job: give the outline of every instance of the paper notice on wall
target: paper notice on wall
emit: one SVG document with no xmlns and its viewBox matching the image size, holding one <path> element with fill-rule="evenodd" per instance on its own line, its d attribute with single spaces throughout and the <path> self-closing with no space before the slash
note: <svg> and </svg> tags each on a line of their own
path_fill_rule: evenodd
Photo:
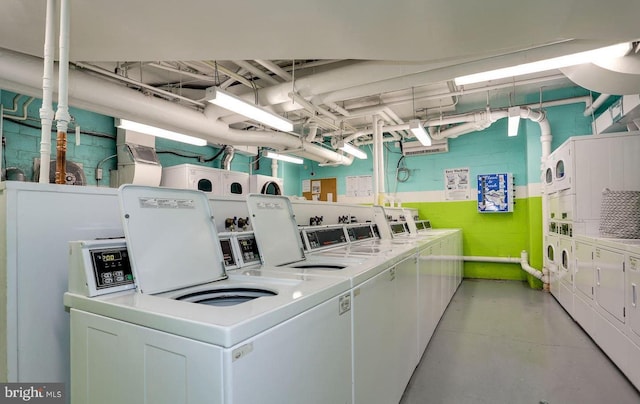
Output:
<svg viewBox="0 0 640 404">
<path fill-rule="evenodd" d="M 321 192 L 321 181 L 311 181 L 311 190 L 312 194 L 320 194 Z"/>
<path fill-rule="evenodd" d="M 311 181 L 307 179 L 302 181 L 302 192 L 311 192 Z"/>
<path fill-rule="evenodd" d="M 373 191 L 372 188 L 372 176 L 346 176 L 346 196 L 351 197 L 360 197 L 371 196 Z"/>
<path fill-rule="evenodd" d="M 470 178 L 470 172 L 469 168 L 456 168 L 454 169 L 445 169 L 444 173 L 445 191 L 445 200 L 469 200 L 471 197 L 469 176 Z"/>
</svg>

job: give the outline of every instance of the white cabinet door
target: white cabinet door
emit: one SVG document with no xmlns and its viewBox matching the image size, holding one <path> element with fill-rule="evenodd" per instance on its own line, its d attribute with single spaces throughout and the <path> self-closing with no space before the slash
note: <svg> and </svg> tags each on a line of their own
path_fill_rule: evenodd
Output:
<svg viewBox="0 0 640 404">
<path fill-rule="evenodd" d="M 424 352 L 433 334 L 439 319 L 440 283 L 440 261 L 436 259 L 436 255 L 439 254 L 440 248 L 439 241 L 433 241 L 427 247 L 420 252 L 418 267 L 418 344 L 420 356 Z"/>
<path fill-rule="evenodd" d="M 417 293 L 418 287 L 416 283 L 417 275 L 417 257 L 414 255 L 397 264 L 396 263 L 395 300 L 394 328 L 396 332 L 395 340 L 396 344 L 389 348 L 397 351 L 394 358 L 397 363 L 398 370 L 395 374 L 395 399 L 391 402 L 399 402 L 406 386 L 410 379 L 419 361 L 418 345 L 417 312 Z"/>
<path fill-rule="evenodd" d="M 596 282 L 596 300 L 599 306 L 605 310 L 623 324 L 625 320 L 624 315 L 625 306 L 624 295 L 625 286 L 624 279 L 624 254 L 596 247 L 594 251 L 594 259 L 593 263 L 595 272 Z"/>
<path fill-rule="evenodd" d="M 575 251 L 576 261 L 574 271 L 574 280 L 575 290 L 590 299 L 593 299 L 594 287 L 593 253 L 594 249 L 593 245 L 576 240 L 575 245 Z"/>
<path fill-rule="evenodd" d="M 395 376 L 398 372 L 394 365 L 396 361 L 393 346 L 398 343 L 395 339 L 396 332 L 393 327 L 395 314 L 394 297 L 395 267 L 386 270 L 354 288 L 352 309 L 353 313 L 354 361 L 354 395 L 355 403 L 377 403 L 386 404 L 396 401 L 394 384 Z"/>
<path fill-rule="evenodd" d="M 634 335 L 640 337 L 640 260 L 640 256 L 636 256 L 630 255 L 627 260 L 627 272 L 628 280 L 627 284 L 628 302 L 627 307 L 629 326 Z"/>
</svg>

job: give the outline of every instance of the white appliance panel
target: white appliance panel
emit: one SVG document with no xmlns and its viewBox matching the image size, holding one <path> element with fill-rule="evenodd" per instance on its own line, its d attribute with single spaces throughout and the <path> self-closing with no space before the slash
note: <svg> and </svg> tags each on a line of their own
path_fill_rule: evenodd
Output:
<svg viewBox="0 0 640 404">
<path fill-rule="evenodd" d="M 221 175 L 222 195 L 229 196 L 238 196 L 247 195 L 250 191 L 250 187 L 249 174 L 247 173 L 226 170 L 222 170 Z"/>
<path fill-rule="evenodd" d="M 629 255 L 627 259 L 628 264 L 627 267 L 627 273 L 628 279 L 626 292 L 628 295 L 627 302 L 629 327 L 634 334 L 640 337 L 640 256 Z"/>
<path fill-rule="evenodd" d="M 593 261 L 594 248 L 593 244 L 577 240 L 575 242 L 575 252 L 576 260 L 574 274 L 574 283 L 576 292 L 589 299 L 593 299 L 595 283 Z"/>
<path fill-rule="evenodd" d="M 221 170 L 216 168 L 201 166 L 190 164 L 182 164 L 174 166 L 162 168 L 162 179 L 160 185 L 166 187 L 199 190 L 211 195 L 222 195 L 223 193 Z"/>
<path fill-rule="evenodd" d="M 396 346 L 395 332 L 393 328 L 395 312 L 394 306 L 395 290 L 395 272 L 390 268 L 363 283 L 353 290 L 353 337 L 355 342 L 354 347 L 354 403 L 392 403 L 397 401 L 393 379 L 399 369 L 395 366 L 398 362 L 394 350 L 389 348 Z"/>
<path fill-rule="evenodd" d="M 0 235 L 0 243 L 5 254 L 0 262 L 0 271 L 6 275 L 6 283 L 2 292 L 6 299 L 6 315 L 4 324 L 6 339 L 0 357 L 5 358 L 0 367 L 0 379 L 11 382 L 32 382 L 36 380 L 69 383 L 69 315 L 61 304 L 61 297 L 67 289 L 68 253 L 68 241 L 82 238 L 121 237 L 123 232 L 119 218 L 118 204 L 115 189 L 15 182 L 7 182 L 0 185 L 0 199 L 2 231 Z"/>
<path fill-rule="evenodd" d="M 622 253 L 608 250 L 598 247 L 594 249 L 594 266 L 596 281 L 596 286 L 595 293 L 597 304 L 623 324 L 625 320 L 624 314 L 625 306 L 624 292 L 625 288 L 624 275 L 624 256 Z"/>
<path fill-rule="evenodd" d="M 238 345 L 232 349 L 225 350 L 224 366 L 228 370 L 226 402 L 237 404 L 280 404 L 284 402 L 318 404 L 351 402 L 352 394 L 352 384 L 351 313 L 347 308 L 342 311 L 340 297 L 336 297 L 306 312 Z"/>
<path fill-rule="evenodd" d="M 82 311 L 71 309 L 71 343 L 74 348 L 71 353 L 72 368 L 71 401 L 75 403 L 108 404 L 197 404 L 206 402 L 223 403 L 222 348 L 212 345 Z"/>
</svg>

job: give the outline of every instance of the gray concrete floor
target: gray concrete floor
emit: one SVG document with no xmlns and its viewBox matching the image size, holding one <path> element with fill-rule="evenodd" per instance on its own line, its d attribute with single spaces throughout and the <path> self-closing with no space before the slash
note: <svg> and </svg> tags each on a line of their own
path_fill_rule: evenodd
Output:
<svg viewBox="0 0 640 404">
<path fill-rule="evenodd" d="M 464 404 L 503 403 L 561 404 L 570 403 L 604 403 L 609 404 L 640 403 L 640 394 L 618 369 L 549 293 L 531 290 L 525 282 L 478 280 L 464 280 L 444 314 L 401 400 L 401 404 L 428 403 Z"/>
</svg>

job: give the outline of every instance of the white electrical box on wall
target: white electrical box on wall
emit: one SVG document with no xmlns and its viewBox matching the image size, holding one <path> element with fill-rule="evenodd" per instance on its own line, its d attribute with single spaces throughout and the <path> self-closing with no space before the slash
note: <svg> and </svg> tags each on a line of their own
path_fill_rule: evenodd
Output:
<svg viewBox="0 0 640 404">
<path fill-rule="evenodd" d="M 514 206 L 514 188 L 513 175 L 510 173 L 499 173 L 495 174 L 483 174 L 477 176 L 477 200 L 478 212 L 483 213 L 504 213 L 513 212 Z"/>
</svg>

